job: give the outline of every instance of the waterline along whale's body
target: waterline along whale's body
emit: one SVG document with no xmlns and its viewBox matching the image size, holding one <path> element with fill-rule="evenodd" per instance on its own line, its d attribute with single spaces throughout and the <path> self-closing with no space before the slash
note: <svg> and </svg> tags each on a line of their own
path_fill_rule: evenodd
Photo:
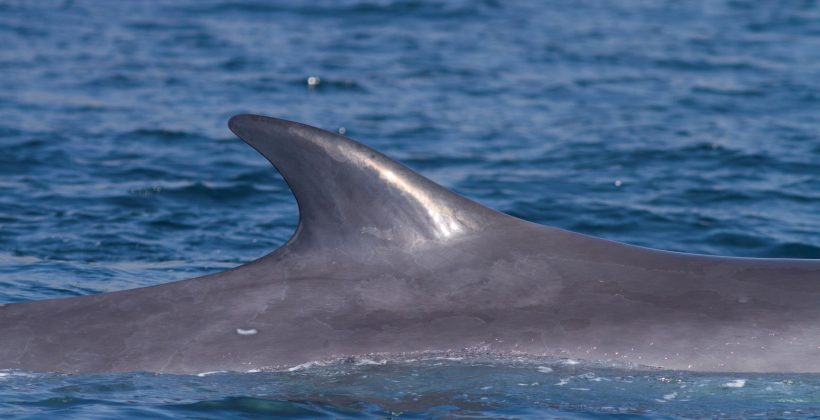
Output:
<svg viewBox="0 0 820 420">
<path fill-rule="evenodd" d="M 193 279 L 138 289 L 73 298 L 10 304 L 0 307 L 0 369 L 73 372 L 146 371 L 189 373 L 222 370 L 247 370 L 298 365 L 308 361 L 364 354 L 480 349 L 495 353 L 521 353 L 630 363 L 674 369 L 734 371 L 820 372 L 820 261 L 713 257 L 660 251 L 617 243 L 522 221 L 456 195 L 381 154 L 351 140 L 308 126 L 266 117 L 243 115 L 232 118 L 229 128 L 273 163 L 292 189 L 301 212 L 299 225 L 290 242 L 263 258 L 231 270 Z"/>
</svg>

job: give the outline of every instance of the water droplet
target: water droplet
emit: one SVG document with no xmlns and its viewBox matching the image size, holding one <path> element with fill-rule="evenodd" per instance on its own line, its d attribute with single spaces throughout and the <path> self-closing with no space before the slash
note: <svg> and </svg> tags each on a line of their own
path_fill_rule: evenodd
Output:
<svg viewBox="0 0 820 420">
<path fill-rule="evenodd" d="M 245 336 L 251 335 L 255 335 L 259 332 L 255 329 L 245 329 L 237 328 L 236 331 L 237 334 Z"/>
<path fill-rule="evenodd" d="M 343 135 L 347 132 L 346 131 L 345 127 L 341 127 L 338 129 L 338 133 L 342 135 Z"/>
<path fill-rule="evenodd" d="M 622 183 L 623 182 L 619 179 L 615 180 L 614 183 L 615 187 L 621 187 Z"/>
<path fill-rule="evenodd" d="M 320 78 L 317 76 L 311 76 L 307 78 L 307 83 L 309 87 L 314 87 L 320 84 Z"/>
</svg>

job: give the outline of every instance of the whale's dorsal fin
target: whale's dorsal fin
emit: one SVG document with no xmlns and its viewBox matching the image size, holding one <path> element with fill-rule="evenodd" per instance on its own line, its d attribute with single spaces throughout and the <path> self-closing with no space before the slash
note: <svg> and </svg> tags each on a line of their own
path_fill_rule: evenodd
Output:
<svg viewBox="0 0 820 420">
<path fill-rule="evenodd" d="M 357 243 L 376 241 L 382 246 L 409 247 L 478 232 L 509 217 L 451 192 L 401 164 L 361 144 L 342 136 L 313 127 L 284 120 L 261 116 L 244 114 L 232 117 L 228 124 L 232 131 L 264 156 L 276 167 L 292 190 L 298 204 L 300 215 L 299 227 L 291 242 L 309 241 L 312 246 L 351 246 Z"/>
</svg>

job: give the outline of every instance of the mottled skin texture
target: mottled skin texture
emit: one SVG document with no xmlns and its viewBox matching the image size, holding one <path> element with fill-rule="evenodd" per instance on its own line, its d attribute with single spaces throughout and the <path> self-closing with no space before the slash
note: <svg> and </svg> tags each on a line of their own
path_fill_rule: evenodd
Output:
<svg viewBox="0 0 820 420">
<path fill-rule="evenodd" d="M 312 127 L 265 117 L 245 115 L 232 118 L 230 128 L 278 167 L 296 196 L 302 220 L 288 244 L 255 262 L 213 275 L 145 288 L 74 298 L 13 304 L 0 307 L 0 368 L 69 372 L 144 371 L 188 373 L 292 366 L 314 360 L 359 354 L 474 349 L 624 362 L 665 368 L 710 371 L 771 371 L 820 372 L 820 261 L 711 257 L 650 250 L 529 223 L 494 211 L 452 193 L 382 155 L 348 139 Z M 256 334 L 240 335 L 237 330 L 256 330 Z"/>
</svg>

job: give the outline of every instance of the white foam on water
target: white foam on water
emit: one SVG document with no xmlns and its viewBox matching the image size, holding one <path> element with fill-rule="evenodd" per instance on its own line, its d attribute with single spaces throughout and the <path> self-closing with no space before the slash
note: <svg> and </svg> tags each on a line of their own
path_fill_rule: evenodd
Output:
<svg viewBox="0 0 820 420">
<path fill-rule="evenodd" d="M 356 360 L 355 365 L 385 365 L 387 362 L 387 360 L 376 361 L 369 359 L 363 358 L 361 358 Z"/>
<path fill-rule="evenodd" d="M 288 368 L 287 371 L 291 372 L 308 369 L 317 366 L 325 366 L 326 364 L 322 362 L 316 361 L 310 361 L 312 362 L 308 362 Z"/>
<path fill-rule="evenodd" d="M 735 379 L 723 384 L 723 387 L 732 388 L 743 388 L 746 384 L 746 379 Z"/>
<path fill-rule="evenodd" d="M 227 373 L 227 371 L 210 371 L 206 372 L 198 373 L 196 376 L 200 377 L 204 377 L 216 374 L 223 373 Z"/>
<path fill-rule="evenodd" d="M 15 377 L 26 377 L 30 378 L 37 377 L 37 374 L 18 371 L 10 370 L 0 370 L 0 380 L 9 379 Z"/>
</svg>

